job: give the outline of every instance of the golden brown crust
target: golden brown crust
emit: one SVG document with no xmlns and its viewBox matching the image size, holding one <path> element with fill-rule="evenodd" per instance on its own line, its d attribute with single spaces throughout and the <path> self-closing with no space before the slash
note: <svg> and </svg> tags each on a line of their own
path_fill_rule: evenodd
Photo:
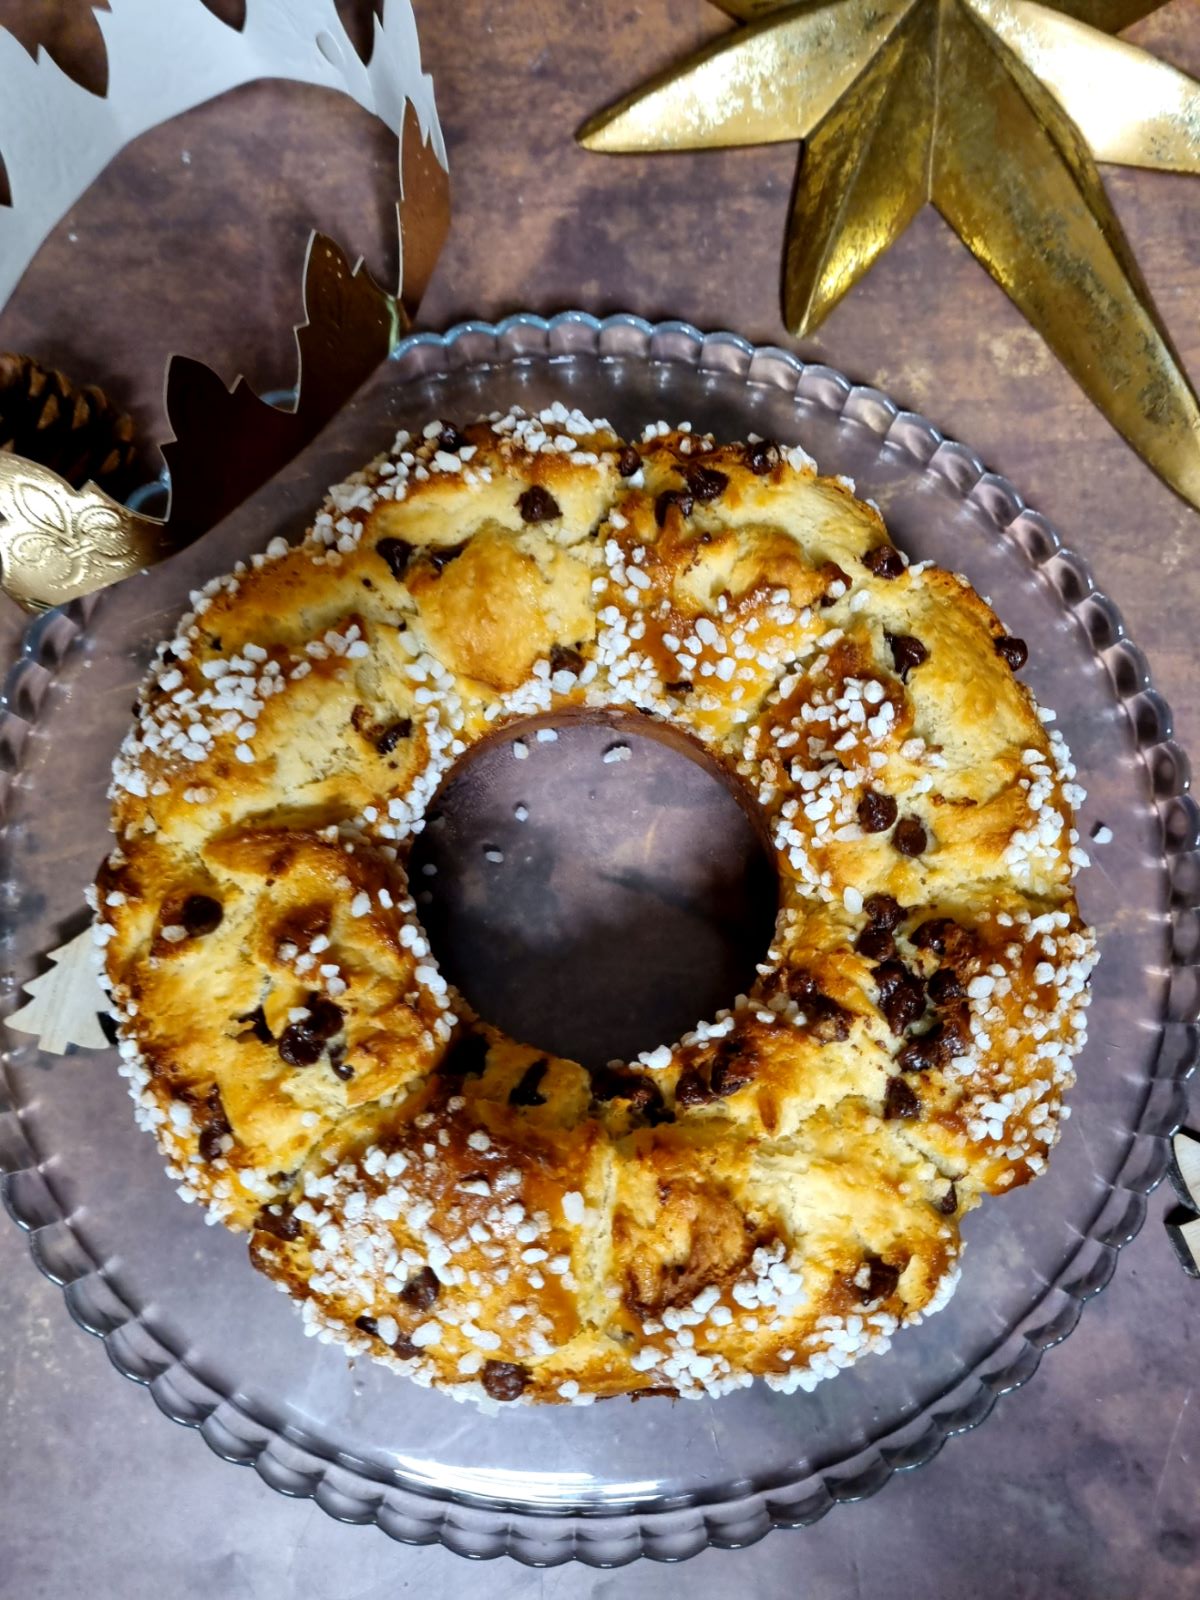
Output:
<svg viewBox="0 0 1200 1600">
<path fill-rule="evenodd" d="M 810 1386 L 942 1303 L 957 1276 L 959 1214 L 1043 1168 L 1079 1044 L 1094 946 L 1075 909 L 1072 768 L 1013 669 L 1000 622 L 962 578 L 903 561 L 875 511 L 793 451 L 755 441 L 727 446 L 658 425 L 632 449 L 601 424 L 559 408 L 409 438 L 334 492 L 307 539 L 211 585 L 154 665 L 113 777 L 114 853 L 97 881 L 98 923 L 138 1114 L 158 1137 L 182 1191 L 232 1227 L 253 1229 L 252 1259 L 299 1300 L 309 1329 L 474 1400 L 576 1400 L 647 1389 L 717 1394 L 761 1376 L 776 1387 Z M 782 896 L 775 937 L 752 993 L 688 1035 L 603 1074 L 543 1056 L 472 1019 L 431 956 L 404 876 L 408 847 L 443 773 L 477 739 L 524 716 L 606 706 L 642 709 L 683 727 L 739 778 L 760 805 L 777 851 Z"/>
</svg>

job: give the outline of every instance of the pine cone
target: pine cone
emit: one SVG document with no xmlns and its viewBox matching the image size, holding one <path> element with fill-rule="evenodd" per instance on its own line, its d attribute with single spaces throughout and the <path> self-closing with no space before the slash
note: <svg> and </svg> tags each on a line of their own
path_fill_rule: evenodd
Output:
<svg viewBox="0 0 1200 1600">
<path fill-rule="evenodd" d="M 0 451 L 14 453 L 52 469 L 76 488 L 91 480 L 117 498 L 127 491 L 135 454 L 133 422 L 96 386 L 77 387 L 61 372 L 44 367 L 29 356 L 0 353 Z"/>
</svg>

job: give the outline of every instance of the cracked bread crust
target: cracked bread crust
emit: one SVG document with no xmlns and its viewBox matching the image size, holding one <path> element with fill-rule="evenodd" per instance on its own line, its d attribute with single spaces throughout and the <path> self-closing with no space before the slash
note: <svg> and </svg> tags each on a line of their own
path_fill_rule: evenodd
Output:
<svg viewBox="0 0 1200 1600">
<path fill-rule="evenodd" d="M 113 774 L 114 850 L 96 882 L 97 924 L 139 1118 L 158 1138 L 181 1194 L 230 1227 L 251 1230 L 251 1259 L 300 1303 L 307 1330 L 479 1403 L 575 1401 L 645 1390 L 717 1395 L 761 1377 L 776 1388 L 809 1387 L 944 1303 L 957 1277 L 962 1213 L 1043 1170 L 1081 1041 L 1094 944 L 1075 907 L 1074 773 L 1066 749 L 1015 674 L 1026 654 L 964 580 L 895 551 L 877 512 L 795 450 L 758 440 L 732 445 L 656 424 L 635 444 L 560 406 L 456 428 L 432 423 L 334 491 L 300 546 L 282 543 L 207 588 L 154 663 Z M 448 768 L 482 736 L 506 737 L 524 755 L 523 720 L 607 707 L 639 711 L 682 728 L 743 783 L 764 814 L 781 876 L 776 933 L 752 991 L 684 1036 L 596 1074 L 501 1036 L 448 987 L 428 946 L 406 878 L 407 851 Z"/>
</svg>

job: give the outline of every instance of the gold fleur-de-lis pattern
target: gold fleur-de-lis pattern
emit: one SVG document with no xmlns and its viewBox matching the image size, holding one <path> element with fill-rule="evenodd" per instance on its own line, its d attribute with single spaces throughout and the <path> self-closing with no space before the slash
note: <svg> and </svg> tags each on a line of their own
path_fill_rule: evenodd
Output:
<svg viewBox="0 0 1200 1600">
<path fill-rule="evenodd" d="M 0 585 L 28 611 L 39 612 L 107 585 L 153 564 L 172 548 L 160 523 L 140 516 L 112 500 L 91 484 L 77 491 L 49 469 L 12 454 L 0 453 Z"/>
</svg>

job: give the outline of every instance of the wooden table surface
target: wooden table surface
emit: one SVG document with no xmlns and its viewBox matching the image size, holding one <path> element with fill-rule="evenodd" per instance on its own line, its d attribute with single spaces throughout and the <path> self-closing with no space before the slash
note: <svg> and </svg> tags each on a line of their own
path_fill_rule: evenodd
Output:
<svg viewBox="0 0 1200 1600">
<path fill-rule="evenodd" d="M 1073 1338 L 976 1436 L 952 1443 L 935 1463 L 800 1535 L 775 1534 L 750 1553 L 709 1552 L 675 1575 L 645 1565 L 605 1578 L 572 1569 L 534 1578 L 508 1562 L 480 1572 L 439 1551 L 410 1552 L 281 1499 L 213 1458 L 108 1369 L 99 1347 L 70 1325 L 57 1292 L 37 1277 L 14 1230 L 0 1226 L 0 1394 L 6 1447 L 0 1460 L 0 1593 L 29 1597 L 289 1596 L 673 1594 L 685 1583 L 702 1595 L 852 1595 L 1173 1597 L 1200 1593 L 1200 1516 L 1195 1491 L 1200 1405 L 1191 1405 L 1199 1289 L 1177 1271 L 1160 1223 L 1170 1197 L 1157 1195 L 1146 1228 Z M 794 148 L 610 159 L 576 149 L 571 134 L 585 116 L 727 25 L 705 0 L 528 0 L 524 5 L 416 0 L 425 66 L 432 72 L 452 165 L 453 227 L 421 314 L 426 326 L 523 309 L 633 310 L 788 345 L 777 307 L 780 252 L 795 167 Z M 394 281 L 395 141 L 355 107 L 319 90 L 261 83 L 146 135 L 106 172 L 46 243 L 0 318 L 0 347 L 27 351 L 108 387 L 135 411 L 152 463 L 164 358 L 177 348 L 264 389 L 291 382 L 300 262 L 308 229 L 318 225 Z M 928 210 L 801 351 L 880 387 L 973 445 L 1084 551 L 1145 647 L 1184 744 L 1200 746 L 1193 612 L 1200 599 L 1200 516 L 1171 495 L 1121 442 L 935 214 Z M 1107 170 L 1105 179 L 1185 363 L 1200 378 L 1200 186 L 1185 177 Z M 28 44 L 51 42 L 70 72 L 95 85 L 103 76 L 86 0 L 0 0 L 0 21 Z M 1200 0 L 1174 0 L 1129 35 L 1200 75 Z M 365 38 L 370 0 L 342 0 L 338 8 Z M 0 615 L 0 644 L 11 653 L 20 617 Z M 211 0 L 214 11 L 236 15 L 238 0 Z"/>
</svg>

